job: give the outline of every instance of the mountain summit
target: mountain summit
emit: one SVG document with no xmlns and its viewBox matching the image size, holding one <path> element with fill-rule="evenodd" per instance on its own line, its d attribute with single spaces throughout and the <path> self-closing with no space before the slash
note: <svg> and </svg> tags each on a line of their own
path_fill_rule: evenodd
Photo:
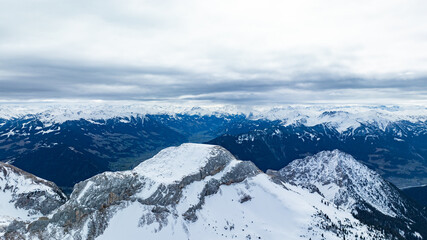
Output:
<svg viewBox="0 0 427 240">
<path fill-rule="evenodd" d="M 402 202 L 398 201 L 399 197 L 399 193 L 394 186 L 382 179 L 379 174 L 370 169 L 356 160 L 350 155 L 337 150 L 332 151 L 324 151 L 310 157 L 293 161 L 287 166 L 279 171 L 279 174 L 286 179 L 286 181 L 299 186 L 307 186 L 314 185 L 325 198 L 335 203 L 336 205 L 354 210 L 356 204 L 363 202 L 373 207 L 384 214 L 393 217 L 405 214 L 401 212 L 404 207 Z"/>
<path fill-rule="evenodd" d="M 392 234 L 396 236 L 400 235 L 406 239 L 410 239 L 419 235 L 419 231 L 425 233 L 423 225 L 427 224 L 427 219 L 425 214 L 421 213 L 413 207 L 414 203 L 404 197 L 396 187 L 382 178 L 379 174 L 357 161 L 350 155 L 338 150 L 324 151 L 314 155 L 301 159 L 295 160 L 278 172 L 270 171 L 268 173 L 276 176 L 285 182 L 306 188 L 313 192 L 317 192 L 327 200 L 333 203 L 340 208 L 346 209 L 363 222 L 386 229 Z"/>
</svg>

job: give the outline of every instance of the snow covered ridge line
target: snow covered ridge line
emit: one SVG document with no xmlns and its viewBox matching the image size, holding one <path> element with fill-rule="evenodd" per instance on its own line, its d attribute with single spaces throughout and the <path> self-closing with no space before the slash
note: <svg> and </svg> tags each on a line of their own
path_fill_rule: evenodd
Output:
<svg viewBox="0 0 427 240">
<path fill-rule="evenodd" d="M 12 104 L 0 105 L 0 119 L 27 118 L 36 116 L 40 121 L 48 123 L 61 123 L 68 120 L 77 120 L 81 119 L 94 120 L 100 120 L 118 117 L 125 118 L 143 116 L 148 114 L 155 115 L 162 114 L 174 116 L 178 114 L 205 116 L 214 116 L 223 117 L 235 115 L 243 115 L 252 120 L 262 119 L 271 120 L 281 120 L 287 125 L 297 123 L 301 123 L 308 126 L 329 122 L 346 129 L 352 126 L 358 126 L 360 122 L 375 122 L 381 125 L 400 120 L 405 120 L 413 122 L 422 121 L 427 121 L 427 106 L 388 106 L 328 105 L 324 106 L 314 105 L 295 105 L 268 107 L 258 107 L 260 106 L 249 107 L 230 105 L 209 105 L 197 106 L 154 104 L 141 103 L 123 104 L 114 103 L 114 104 L 107 103 L 69 104 L 40 104 L 14 105 Z"/>
<path fill-rule="evenodd" d="M 50 213 L 61 205 L 64 204 L 67 198 L 56 185 L 52 182 L 47 181 L 8 164 L 0 162 L 0 229 L 15 220 L 26 221 L 33 221 L 41 217 Z"/>
<path fill-rule="evenodd" d="M 393 217 L 399 216 L 403 218 L 405 214 L 400 210 L 405 208 L 403 202 L 397 201 L 399 193 L 387 182 L 381 178 L 379 174 L 369 168 L 356 160 L 350 155 L 335 149 L 334 151 L 323 151 L 311 156 L 301 159 L 294 160 L 287 166 L 279 171 L 278 174 L 285 178 L 284 180 L 298 186 L 307 186 L 310 184 L 319 191 L 327 198 L 338 206 L 341 206 L 350 210 L 355 209 L 355 204 L 359 204 L 363 201 L 376 209 L 385 215 Z"/>
<path fill-rule="evenodd" d="M 77 120 L 81 119 L 94 120 L 100 120 L 109 119 L 117 117 L 125 118 L 149 115 L 169 115 L 173 116 L 177 114 L 182 114 L 204 116 L 210 116 L 214 115 L 219 116 L 241 114 L 245 114 L 242 112 L 237 110 L 236 107 L 230 106 L 197 106 L 167 105 L 137 104 L 99 104 L 91 103 L 89 104 L 32 104 L 24 105 L 0 104 L 0 119 L 27 118 L 36 117 L 43 122 L 52 122 L 61 123 L 68 120 Z"/>
</svg>

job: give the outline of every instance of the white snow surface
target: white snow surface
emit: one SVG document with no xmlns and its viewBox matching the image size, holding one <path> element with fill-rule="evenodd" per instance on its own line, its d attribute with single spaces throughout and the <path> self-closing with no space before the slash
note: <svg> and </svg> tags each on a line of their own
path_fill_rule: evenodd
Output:
<svg viewBox="0 0 427 240">
<path fill-rule="evenodd" d="M 198 172 L 202 167 L 206 165 L 209 159 L 217 154 L 219 150 L 213 145 L 198 145 L 195 148 L 195 144 L 188 143 L 180 145 L 179 147 L 170 147 L 162 150 L 152 158 L 143 162 L 133 170 L 142 176 L 149 178 L 158 183 L 169 184 L 181 180 L 183 177 L 191 175 Z"/>
<path fill-rule="evenodd" d="M 103 120 L 118 117 L 122 118 L 137 117 L 142 117 L 148 114 L 165 114 L 173 116 L 177 114 L 183 114 L 203 116 L 226 116 L 238 114 L 244 115 L 253 120 L 260 119 L 277 120 L 282 121 L 283 125 L 299 124 L 303 124 L 307 126 L 313 126 L 318 124 L 327 123 L 334 127 L 339 131 L 344 131 L 350 128 L 357 128 L 362 123 L 366 123 L 375 124 L 383 129 L 391 122 L 402 120 L 414 122 L 420 121 L 425 122 L 427 119 L 427 106 L 418 105 L 386 106 L 337 105 L 295 105 L 268 107 L 260 106 L 211 105 L 191 106 L 185 105 L 181 105 L 138 103 L 112 103 L 105 102 L 103 103 L 90 102 L 88 103 L 67 103 L 55 104 L 51 103 L 13 104 L 0 104 L 0 119 L 25 118 L 36 117 L 43 123 L 48 126 L 54 123 L 61 123 L 68 120 L 74 120 L 85 119 L 90 121 L 97 120 Z"/>
</svg>

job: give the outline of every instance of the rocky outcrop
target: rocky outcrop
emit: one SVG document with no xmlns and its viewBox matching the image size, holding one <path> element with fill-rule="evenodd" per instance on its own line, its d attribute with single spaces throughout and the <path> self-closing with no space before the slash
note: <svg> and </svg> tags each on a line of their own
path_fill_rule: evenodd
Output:
<svg viewBox="0 0 427 240">
<path fill-rule="evenodd" d="M 17 228 L 44 216 L 52 213 L 53 211 L 66 202 L 67 198 L 54 183 L 41 179 L 33 175 L 8 164 L 0 162 L 0 236 L 7 226 L 11 224 L 11 228 Z"/>
</svg>

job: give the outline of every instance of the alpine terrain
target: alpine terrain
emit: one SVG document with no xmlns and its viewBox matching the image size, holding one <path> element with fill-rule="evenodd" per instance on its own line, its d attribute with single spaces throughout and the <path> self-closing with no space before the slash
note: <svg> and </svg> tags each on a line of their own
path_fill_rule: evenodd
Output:
<svg viewBox="0 0 427 240">
<path fill-rule="evenodd" d="M 296 160 L 287 167 L 279 171 L 270 171 L 266 175 L 251 162 L 238 160 L 221 146 L 198 144 L 184 144 L 177 147 L 167 148 L 130 170 L 118 172 L 104 172 L 75 185 L 69 200 L 52 212 L 47 212 L 44 216 L 37 219 L 23 219 L 17 218 L 1 232 L 2 239 L 194 239 L 422 239 L 427 237 L 427 233 L 424 228 L 427 224 L 426 215 L 402 195 L 399 190 L 350 156 L 339 151 L 326 151 L 301 160 Z M 373 220 L 364 219 L 369 215 Z"/>
<path fill-rule="evenodd" d="M 141 104 L 116 105 L 90 103 L 86 105 L 68 104 L 0 105 L 0 161 L 6 162 L 45 179 L 54 182 L 69 195 L 75 184 L 105 171 L 130 170 L 143 161 L 152 157 L 162 149 L 188 142 L 213 144 L 223 146 L 239 159 L 250 159 L 259 168 L 264 171 L 270 169 L 279 170 L 295 159 L 313 155 L 321 151 L 338 149 L 350 154 L 400 188 L 426 185 L 427 179 L 427 108 L 419 106 L 293 106 L 262 108 L 240 108 L 233 106 L 212 106 L 188 107 Z"/>
<path fill-rule="evenodd" d="M 0 231 L 4 232 L 6 227 L 15 220 L 27 222 L 36 220 L 51 213 L 51 212 L 63 204 L 68 199 L 54 183 L 41 179 L 33 175 L 23 171 L 11 165 L 0 162 Z"/>
</svg>

